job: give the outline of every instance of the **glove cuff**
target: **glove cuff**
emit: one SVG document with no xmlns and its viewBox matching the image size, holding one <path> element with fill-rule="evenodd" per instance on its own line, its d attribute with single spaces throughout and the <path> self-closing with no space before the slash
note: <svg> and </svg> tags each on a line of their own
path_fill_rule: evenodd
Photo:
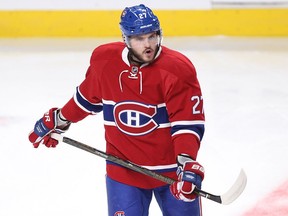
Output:
<svg viewBox="0 0 288 216">
<path fill-rule="evenodd" d="M 68 130 L 71 124 L 71 122 L 66 119 L 62 114 L 60 109 L 59 109 L 57 110 L 56 111 L 55 120 L 56 124 L 55 131 L 59 133 L 63 133 Z"/>
<path fill-rule="evenodd" d="M 177 160 L 176 158 L 178 166 L 182 166 L 183 168 L 183 165 L 188 161 L 193 161 L 191 162 L 195 161 L 187 154 L 181 154 L 177 155 Z"/>
<path fill-rule="evenodd" d="M 56 123 L 57 127 L 62 127 L 60 126 L 66 125 L 70 123 L 71 122 L 67 120 L 62 114 L 60 109 L 59 108 L 56 112 Z"/>
</svg>

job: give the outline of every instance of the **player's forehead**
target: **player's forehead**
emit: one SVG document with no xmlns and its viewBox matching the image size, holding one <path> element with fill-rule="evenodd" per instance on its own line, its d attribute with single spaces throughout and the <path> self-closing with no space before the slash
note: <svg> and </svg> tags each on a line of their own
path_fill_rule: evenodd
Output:
<svg viewBox="0 0 288 216">
<path fill-rule="evenodd" d="M 154 36 L 158 33 L 154 32 L 150 32 L 150 33 L 143 34 L 135 35 L 130 36 L 129 38 L 133 39 L 134 38 L 148 38 L 152 36 Z"/>
</svg>

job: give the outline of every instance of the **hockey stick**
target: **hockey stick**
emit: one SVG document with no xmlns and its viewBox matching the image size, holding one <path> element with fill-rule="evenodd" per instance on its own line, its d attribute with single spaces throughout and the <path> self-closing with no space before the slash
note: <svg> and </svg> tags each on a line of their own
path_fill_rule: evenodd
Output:
<svg viewBox="0 0 288 216">
<path fill-rule="evenodd" d="M 146 168 L 140 166 L 129 161 L 127 161 L 106 153 L 97 149 L 77 141 L 70 138 L 61 136 L 62 135 L 55 133 L 51 133 L 51 137 L 57 140 L 81 149 L 103 158 L 110 161 L 127 168 L 143 174 L 159 180 L 168 184 L 171 184 L 175 182 L 175 180 L 165 176 L 159 174 Z M 197 188 L 192 191 L 198 195 L 221 204 L 227 205 L 231 203 L 239 197 L 245 188 L 247 179 L 245 172 L 241 170 L 240 174 L 235 182 L 227 192 L 221 195 L 214 195 Z"/>
</svg>

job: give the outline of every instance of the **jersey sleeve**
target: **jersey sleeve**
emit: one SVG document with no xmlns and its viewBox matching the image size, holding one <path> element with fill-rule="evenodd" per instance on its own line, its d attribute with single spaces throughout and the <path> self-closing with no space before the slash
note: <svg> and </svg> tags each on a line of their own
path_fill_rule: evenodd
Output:
<svg viewBox="0 0 288 216">
<path fill-rule="evenodd" d="M 175 152 L 175 156 L 181 153 L 184 153 L 189 155 L 196 160 L 197 155 L 204 132 L 204 126 L 205 118 L 203 108 L 203 99 L 200 86 L 197 78 L 195 69 L 192 63 L 188 59 L 186 63 L 180 62 L 180 66 L 173 67 L 174 73 L 167 76 L 165 82 L 166 96 L 165 100 L 171 126 L 171 134 Z"/>
</svg>

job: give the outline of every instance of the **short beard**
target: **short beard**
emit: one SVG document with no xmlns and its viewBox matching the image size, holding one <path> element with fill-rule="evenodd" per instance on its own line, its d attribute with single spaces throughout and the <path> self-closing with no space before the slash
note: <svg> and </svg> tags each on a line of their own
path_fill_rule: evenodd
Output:
<svg viewBox="0 0 288 216">
<path fill-rule="evenodd" d="M 137 63 L 135 64 L 141 65 L 146 63 L 150 63 L 154 61 L 155 57 L 157 54 L 159 50 L 159 46 L 157 46 L 155 51 L 153 59 L 150 61 L 146 61 L 141 58 L 141 56 L 140 56 L 134 52 L 132 48 L 127 48 L 129 49 L 129 53 L 128 55 L 129 61 L 133 62 L 131 63 Z"/>
<path fill-rule="evenodd" d="M 129 49 L 129 53 L 128 55 L 129 61 L 133 62 L 131 63 L 136 63 L 137 65 L 141 65 L 145 63 L 148 63 L 144 61 L 139 55 L 134 52 L 132 48 L 127 48 Z"/>
</svg>

